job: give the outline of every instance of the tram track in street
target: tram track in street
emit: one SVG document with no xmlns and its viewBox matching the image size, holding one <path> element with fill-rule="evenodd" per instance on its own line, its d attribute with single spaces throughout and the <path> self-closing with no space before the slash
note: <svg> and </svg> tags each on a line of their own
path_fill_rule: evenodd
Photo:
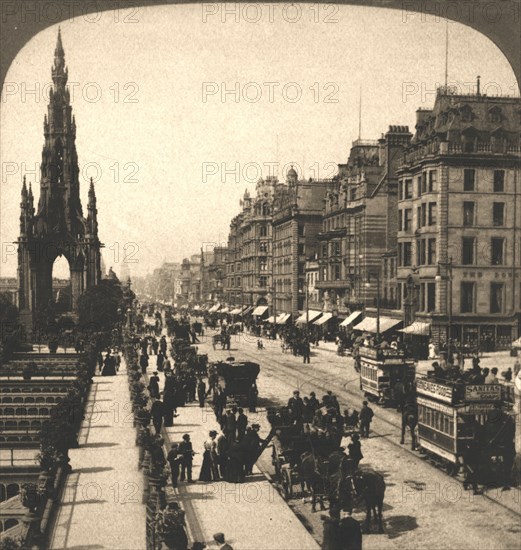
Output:
<svg viewBox="0 0 521 550">
<path fill-rule="evenodd" d="M 283 362 L 272 357 L 267 358 L 270 362 L 275 363 L 276 367 L 261 362 L 259 356 L 250 351 L 237 349 L 238 351 L 252 361 L 261 363 L 261 371 L 266 368 L 270 370 L 270 375 L 289 388 L 289 395 L 296 387 L 300 390 L 312 391 L 319 390 L 326 392 L 330 390 L 343 400 L 348 401 L 350 406 L 355 405 L 360 408 L 365 397 L 360 395 L 360 390 L 349 388 L 349 384 L 360 381 L 358 377 L 345 382 L 339 381 L 337 376 L 327 379 L 327 384 L 319 381 L 326 379 L 327 373 L 322 372 L 319 376 L 309 377 L 302 376 L 303 380 L 292 386 L 288 380 L 297 376 L 294 369 Z M 444 471 L 440 463 L 428 455 L 424 457 L 419 456 L 417 452 L 399 443 L 397 439 L 401 434 L 401 423 L 397 421 L 392 421 L 384 416 L 375 414 L 373 425 L 378 425 L 376 429 L 372 428 L 372 433 L 388 442 L 394 447 L 406 452 L 410 456 L 420 460 L 425 464 L 437 471 Z M 518 510 L 489 495 L 484 491 L 481 496 L 519 517 L 521 516 L 520 493 L 518 489 L 514 487 L 510 491 L 517 491 L 517 495 L 512 500 L 517 504 Z M 380 428 L 382 424 L 398 432 L 390 434 Z M 451 479 L 463 486 L 463 480 L 445 473 Z M 377 410 L 386 411 L 389 415 L 396 416 L 398 414 L 387 408 L 383 410 L 380 406 Z M 498 486 L 488 488 L 500 490 Z M 280 370 L 286 373 L 281 375 Z"/>
</svg>

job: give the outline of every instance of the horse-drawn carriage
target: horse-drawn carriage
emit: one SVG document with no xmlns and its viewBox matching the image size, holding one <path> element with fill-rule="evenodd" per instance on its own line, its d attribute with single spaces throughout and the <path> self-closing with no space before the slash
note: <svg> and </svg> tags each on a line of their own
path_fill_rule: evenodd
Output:
<svg viewBox="0 0 521 550">
<path fill-rule="evenodd" d="M 360 389 L 365 392 L 366 398 L 378 401 L 383 404 L 391 403 L 396 404 L 400 402 L 413 385 L 415 377 L 415 362 L 405 358 L 403 351 L 392 348 L 382 348 L 362 346 L 358 349 L 357 356 L 360 366 Z"/>
<path fill-rule="evenodd" d="M 255 410 L 257 396 L 258 394 L 256 380 L 260 371 L 260 364 L 252 362 L 237 362 L 231 358 L 225 362 L 221 361 L 208 364 L 208 375 L 210 386 L 216 390 L 224 392 L 228 399 L 234 401 L 239 405 L 244 405 L 248 406 L 250 410 Z"/>
<path fill-rule="evenodd" d="M 205 375 L 207 370 L 208 360 L 208 354 L 198 354 L 196 346 L 190 344 L 188 340 L 184 339 L 174 339 L 172 342 L 173 356 L 177 364 L 179 364 L 181 368 L 187 368 L 194 371 L 199 375 Z"/>
<path fill-rule="evenodd" d="M 328 498 L 330 509 L 343 509 L 352 511 L 356 495 L 362 497 L 366 506 L 366 529 L 369 530 L 369 522 L 372 511 L 379 524 L 379 530 L 382 531 L 382 516 L 385 482 L 381 474 L 371 470 L 357 470 L 344 452 L 340 449 L 337 434 L 322 430 L 310 425 L 302 424 L 291 418 L 291 413 L 287 407 L 268 409 L 267 415 L 272 428 L 266 441 L 272 440 L 272 463 L 274 467 L 276 480 L 281 487 L 283 497 L 287 500 L 293 497 L 295 485 L 300 484 L 302 494 L 307 488 L 311 494 L 312 510 L 316 511 L 317 501 L 324 510 L 324 499 Z"/>
</svg>

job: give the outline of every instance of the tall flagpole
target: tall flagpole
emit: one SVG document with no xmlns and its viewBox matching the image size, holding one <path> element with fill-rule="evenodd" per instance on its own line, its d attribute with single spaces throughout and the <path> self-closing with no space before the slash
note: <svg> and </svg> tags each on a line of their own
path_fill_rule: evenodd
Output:
<svg viewBox="0 0 521 550">
<path fill-rule="evenodd" d="M 359 141 L 361 139 L 362 119 L 362 86 L 360 83 L 359 94 L 359 122 L 358 137 Z"/>
<path fill-rule="evenodd" d="M 446 18 L 445 39 L 445 72 L 444 79 L 445 89 L 445 93 L 447 92 L 448 80 L 448 57 L 449 39 L 448 18 Z"/>
</svg>

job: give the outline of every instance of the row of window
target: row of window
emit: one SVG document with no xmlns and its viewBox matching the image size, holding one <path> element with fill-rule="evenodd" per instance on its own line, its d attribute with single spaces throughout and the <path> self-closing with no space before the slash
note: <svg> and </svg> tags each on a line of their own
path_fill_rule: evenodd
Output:
<svg viewBox="0 0 521 550">
<path fill-rule="evenodd" d="M 424 194 L 429 193 L 437 192 L 437 170 L 424 171 L 424 172 L 416 177 L 416 183 L 415 187 L 413 178 L 406 178 L 399 183 L 398 194 L 399 200 L 405 200 L 420 197 Z M 476 190 L 476 170 L 472 168 L 463 169 L 463 191 L 468 192 L 472 192 Z M 492 181 L 492 191 L 495 193 L 501 193 L 505 191 L 505 170 L 494 170 Z"/>
<path fill-rule="evenodd" d="M 478 242 L 477 237 L 463 237 L 461 245 L 461 254 L 460 261 L 461 265 L 492 265 L 494 266 L 505 265 L 505 249 L 506 239 L 502 237 L 491 237 L 489 247 L 480 251 L 480 256 L 478 259 Z M 436 265 L 436 238 L 429 239 L 417 239 L 415 248 L 416 250 L 415 265 L 419 266 L 424 265 Z M 403 241 L 398 244 L 398 265 L 404 267 L 408 267 L 413 265 L 413 241 Z"/>
<path fill-rule="evenodd" d="M 469 201 L 463 201 L 463 225 L 468 227 L 477 225 L 476 206 L 475 202 Z M 501 202 L 492 202 L 492 222 L 493 226 L 498 227 L 505 225 L 505 203 Z"/>
<path fill-rule="evenodd" d="M 429 203 L 423 203 L 417 207 L 417 217 L 416 219 L 417 229 L 425 226 L 434 226 L 437 222 L 437 202 L 431 202 Z M 398 231 L 410 231 L 413 229 L 412 208 L 407 208 L 398 210 Z"/>
<path fill-rule="evenodd" d="M 476 294 L 477 286 L 475 282 L 464 281 L 466 282 L 461 282 L 460 293 L 460 313 L 476 313 Z M 505 313 L 505 283 L 494 283 L 490 283 L 490 289 L 489 310 L 491 314 L 500 313 Z"/>
</svg>

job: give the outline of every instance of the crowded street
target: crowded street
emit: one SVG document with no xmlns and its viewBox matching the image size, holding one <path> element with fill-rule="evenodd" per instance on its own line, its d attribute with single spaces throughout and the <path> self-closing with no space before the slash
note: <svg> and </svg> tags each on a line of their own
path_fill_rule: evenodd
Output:
<svg viewBox="0 0 521 550">
<path fill-rule="evenodd" d="M 440 535 L 451 547 L 468 548 L 515 548 L 519 535 L 520 493 L 518 488 L 504 488 L 497 485 L 485 486 L 480 494 L 465 490 L 460 476 L 451 477 L 435 463 L 411 448 L 410 439 L 400 445 L 400 419 L 396 410 L 372 404 L 375 415 L 368 438 L 362 440 L 363 458 L 360 465 L 361 469 L 373 469 L 383 474 L 387 486 L 383 511 L 384 533 L 380 535 L 374 533 L 364 537 L 364 547 L 377 549 L 390 547 L 417 548 L 421 541 L 430 548 L 437 548 Z M 319 396 L 331 390 L 338 398 L 340 410 L 361 408 L 364 397 L 359 387 L 359 379 L 352 357 L 339 357 L 329 345 L 313 347 L 309 364 L 302 363 L 302 357 L 282 352 L 280 342 L 262 338 L 262 350 L 257 336 L 246 332 L 232 335 L 228 346 L 215 345 L 214 337 L 217 331 L 210 329 L 198 337 L 195 346 L 198 354 L 208 354 L 209 361 L 255 361 L 261 365 L 258 381 L 258 405 L 255 412 L 246 412 L 249 424 L 259 423 L 261 439 L 267 437 L 270 431 L 267 415 L 267 408 L 284 405 L 296 389 L 303 397 L 313 391 Z M 319 545 L 323 543 L 323 511 L 312 511 L 309 499 L 297 493 L 286 502 Z M 183 429 L 185 409 L 192 424 L 194 418 L 199 419 L 200 431 L 191 427 L 191 433 L 198 433 L 198 440 L 202 441 L 209 427 L 208 419 L 213 415 L 207 404 L 200 414 L 191 413 L 192 407 L 178 409 L 179 418 L 175 420 L 178 435 Z M 257 460 L 257 467 L 271 482 L 275 490 L 282 492 L 280 485 L 275 482 L 270 447 Z M 231 509 L 227 499 L 221 500 L 223 518 Z M 470 534 L 458 528 L 462 521 L 473 528 Z M 194 503 L 189 503 L 188 523 L 195 514 Z M 364 509 L 357 508 L 353 516 L 363 521 Z M 482 360 L 501 361 L 503 355 L 499 354 Z M 183 503 L 183 492 L 179 498 Z"/>
</svg>

